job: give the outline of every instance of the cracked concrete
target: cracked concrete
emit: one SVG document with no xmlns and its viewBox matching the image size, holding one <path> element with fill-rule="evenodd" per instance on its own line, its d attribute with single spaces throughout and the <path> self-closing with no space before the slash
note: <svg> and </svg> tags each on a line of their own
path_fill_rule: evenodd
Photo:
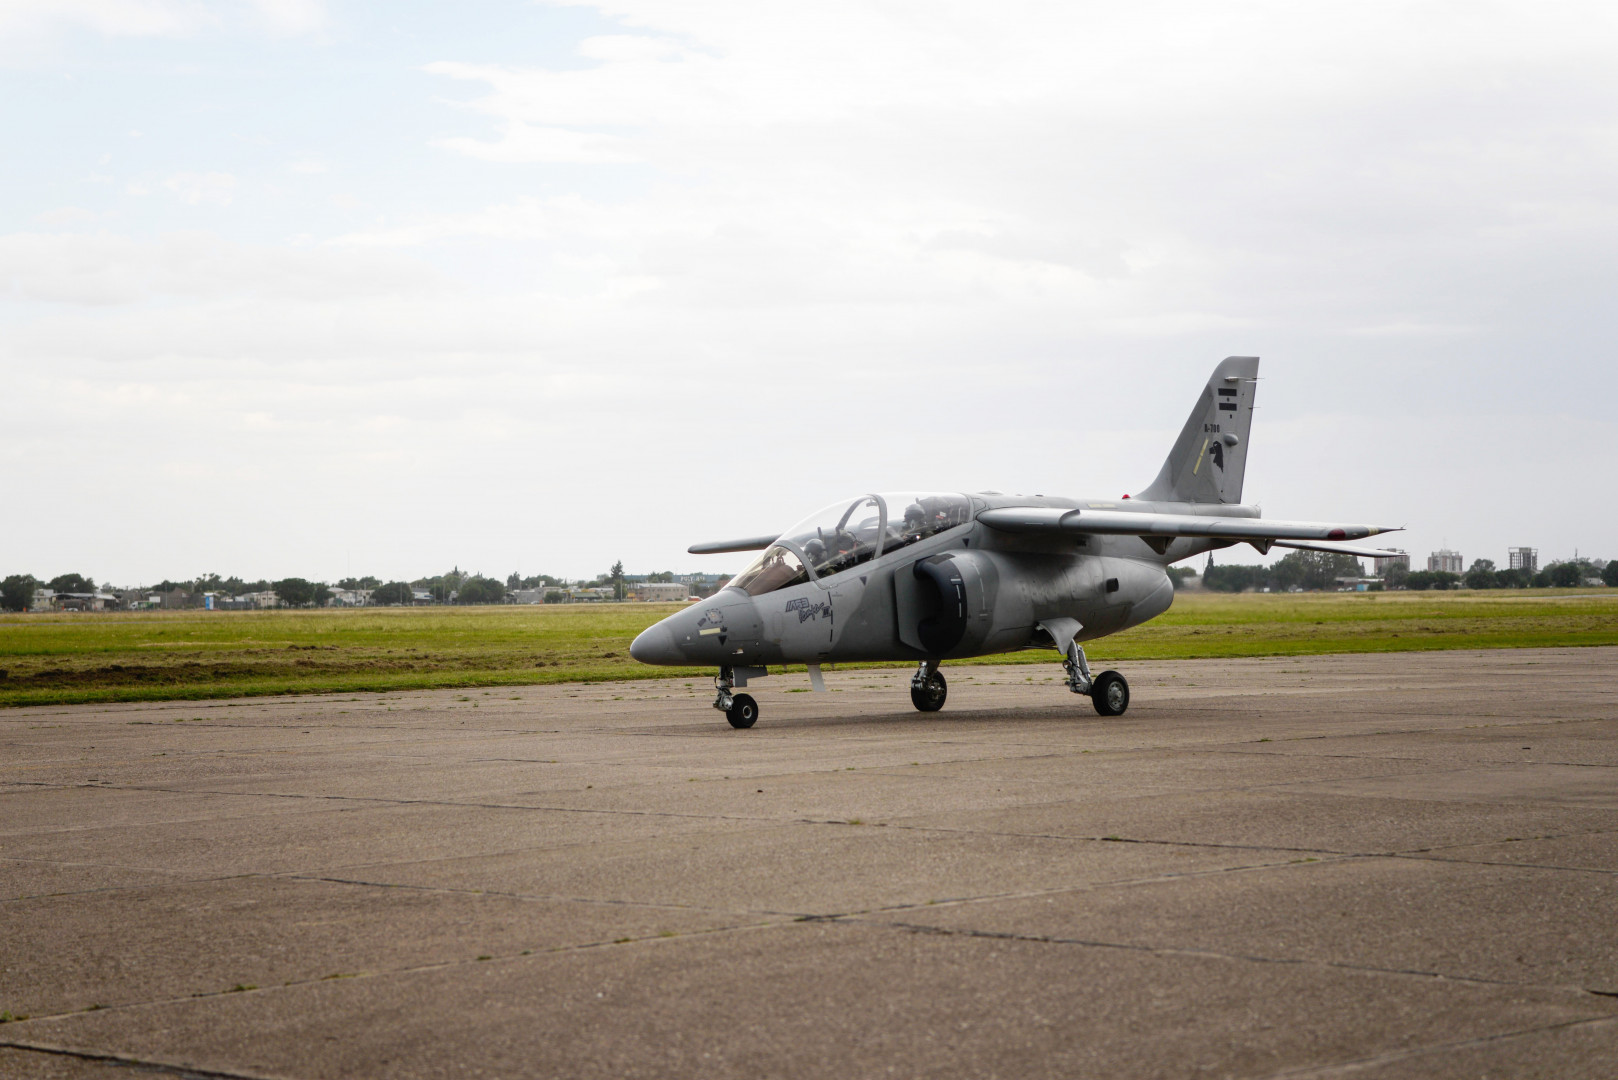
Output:
<svg viewBox="0 0 1618 1080">
<path fill-rule="evenodd" d="M 760 726 L 734 733 L 708 705 L 706 686 L 671 682 L 18 710 L 0 713 L 0 1018 L 0 1077 L 868 1076 L 1607 1077 L 1618 1045 L 1618 648 L 1133 664 L 1130 714 L 1105 720 L 1032 668 L 953 667 L 946 710 L 925 717 L 909 709 L 905 672 L 827 672 L 830 694 L 800 694 L 802 674 L 759 682 Z M 1509 689 L 1532 674 L 1533 696 Z"/>
</svg>

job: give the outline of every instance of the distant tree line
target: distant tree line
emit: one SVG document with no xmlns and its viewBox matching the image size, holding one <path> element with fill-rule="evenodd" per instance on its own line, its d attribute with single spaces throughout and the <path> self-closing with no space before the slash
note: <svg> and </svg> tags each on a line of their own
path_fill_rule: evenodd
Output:
<svg viewBox="0 0 1618 1080">
<path fill-rule="evenodd" d="M 1550 563 L 1532 575 L 1520 569 L 1498 569 L 1490 559 L 1477 559 L 1464 574 L 1440 571 L 1408 571 L 1401 565 L 1392 566 L 1385 577 L 1385 587 L 1417 590 L 1577 587 L 1596 577 L 1609 586 L 1618 587 L 1618 559 L 1603 563 L 1581 558 Z M 1338 577 L 1356 577 L 1364 574 L 1359 560 L 1351 556 L 1328 553 L 1294 551 L 1270 566 L 1237 564 L 1215 565 L 1203 571 L 1203 587 L 1216 591 L 1237 592 L 1248 590 L 1335 589 Z"/>
<path fill-rule="evenodd" d="M 1389 576 L 1390 585 L 1413 590 L 1443 590 L 1463 587 L 1468 589 L 1537 588 L 1555 587 L 1568 588 L 1582 586 L 1587 579 L 1598 579 L 1608 586 L 1618 587 L 1618 560 L 1599 563 L 1589 559 L 1580 558 L 1550 563 L 1532 574 L 1522 569 L 1512 568 L 1498 569 L 1492 560 L 1478 558 L 1464 574 L 1440 571 L 1411 571 Z"/>
<path fill-rule="evenodd" d="M 226 598 L 272 593 L 282 605 L 294 607 L 326 606 L 338 590 L 369 590 L 371 604 L 412 604 L 417 590 L 425 591 L 434 603 L 495 604 L 504 602 L 511 590 L 553 587 L 564 590 L 568 582 L 555 576 L 510 574 L 505 580 L 476 573 L 466 573 L 455 569 L 448 573 L 406 581 L 385 582 L 373 576 L 343 578 L 334 584 L 294 577 L 277 580 L 250 580 L 211 573 L 180 581 L 166 579 L 149 586 L 120 592 L 168 596 L 179 594 L 188 606 L 202 606 L 204 593 Z M 66 574 L 44 581 L 27 574 L 10 575 L 0 582 L 0 610 L 27 611 L 37 591 L 44 588 L 56 594 L 96 592 L 95 580 L 76 573 Z M 618 580 L 622 585 L 622 566 L 618 564 Z M 565 592 L 558 591 L 553 595 L 565 600 Z"/>
<path fill-rule="evenodd" d="M 1308 551 L 1293 551 L 1271 565 L 1217 564 L 1206 568 L 1202 576 L 1204 587 L 1215 591 L 1234 592 L 1269 589 L 1275 591 L 1337 589 L 1339 577 L 1361 577 L 1365 572 L 1358 558 L 1345 554 Z"/>
</svg>

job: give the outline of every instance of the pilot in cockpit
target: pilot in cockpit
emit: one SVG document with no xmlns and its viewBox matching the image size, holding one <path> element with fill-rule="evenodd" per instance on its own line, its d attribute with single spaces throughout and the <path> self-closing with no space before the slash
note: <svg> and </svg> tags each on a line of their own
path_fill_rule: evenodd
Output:
<svg viewBox="0 0 1618 1080">
<path fill-rule="evenodd" d="M 907 542 L 912 542 L 922 537 L 925 533 L 927 523 L 925 511 L 919 503 L 912 503 L 905 509 L 904 522 L 904 537 Z"/>
<path fill-rule="evenodd" d="M 857 554 L 859 543 L 852 533 L 840 528 L 835 533 L 828 546 L 824 573 L 829 574 L 836 573 L 853 565 L 858 561 Z"/>
</svg>

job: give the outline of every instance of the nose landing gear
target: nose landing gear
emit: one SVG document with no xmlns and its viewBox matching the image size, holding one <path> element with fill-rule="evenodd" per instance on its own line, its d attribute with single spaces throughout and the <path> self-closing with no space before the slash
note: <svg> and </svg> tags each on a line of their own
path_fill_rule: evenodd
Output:
<svg viewBox="0 0 1618 1080">
<path fill-rule="evenodd" d="M 1097 713 L 1103 716 L 1121 716 L 1126 711 L 1129 701 L 1128 681 L 1118 672 L 1108 669 L 1092 679 L 1083 649 L 1076 641 L 1070 641 L 1064 663 L 1067 674 L 1067 685 L 1072 692 L 1089 696 Z"/>
<path fill-rule="evenodd" d="M 925 660 L 920 663 L 911 681 L 911 696 L 913 704 L 917 710 L 925 712 L 935 712 L 941 709 L 947 697 L 947 682 L 938 667 L 938 662 Z"/>
<path fill-rule="evenodd" d="M 722 666 L 714 681 L 716 696 L 713 707 L 725 713 L 728 721 L 733 728 L 744 729 L 752 727 L 758 718 L 759 712 L 756 700 L 747 693 L 733 694 L 732 691 L 737 682 L 734 668 Z"/>
</svg>

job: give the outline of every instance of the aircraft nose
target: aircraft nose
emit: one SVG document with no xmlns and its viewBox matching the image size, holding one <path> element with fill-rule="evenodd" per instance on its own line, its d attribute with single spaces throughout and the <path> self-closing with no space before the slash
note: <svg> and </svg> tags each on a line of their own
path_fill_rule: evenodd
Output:
<svg viewBox="0 0 1618 1080">
<path fill-rule="evenodd" d="M 630 654 L 635 660 L 652 665 L 671 665 L 683 663 L 685 659 L 677 647 L 671 630 L 664 621 L 647 628 L 633 640 L 630 646 Z"/>
</svg>

